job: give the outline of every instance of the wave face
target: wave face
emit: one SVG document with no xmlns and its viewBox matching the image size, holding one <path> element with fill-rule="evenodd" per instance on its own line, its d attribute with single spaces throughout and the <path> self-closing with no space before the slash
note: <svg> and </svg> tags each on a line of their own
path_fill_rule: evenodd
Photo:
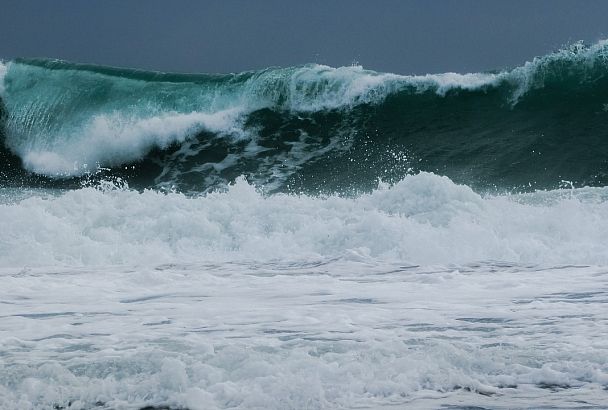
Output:
<svg viewBox="0 0 608 410">
<path fill-rule="evenodd" d="M 343 192 L 374 189 L 379 179 L 395 183 L 409 173 L 431 171 L 480 189 L 520 189 L 555 188 L 565 181 L 578 185 L 602 186 L 607 183 L 608 127 L 608 41 L 588 47 L 579 43 L 509 71 L 486 73 L 403 76 L 373 72 L 357 67 L 333 68 L 315 65 L 222 75 L 193 75 L 169 74 L 75 64 L 53 60 L 16 60 L 0 65 L 0 89 L 4 147 L 0 174 L 4 185 L 65 186 L 103 168 L 139 187 L 167 187 L 185 191 L 206 191 L 233 181 L 241 175 L 270 192 Z"/>
</svg>

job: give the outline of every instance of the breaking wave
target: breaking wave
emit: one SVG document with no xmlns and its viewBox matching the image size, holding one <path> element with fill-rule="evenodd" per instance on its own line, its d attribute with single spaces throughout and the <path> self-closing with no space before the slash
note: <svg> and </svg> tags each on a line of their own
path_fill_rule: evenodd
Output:
<svg viewBox="0 0 608 410">
<path fill-rule="evenodd" d="M 434 172 L 479 189 L 523 189 L 556 188 L 565 180 L 576 185 L 603 186 L 606 182 L 608 103 L 608 41 L 588 46 L 579 43 L 507 71 L 463 74 L 450 73 L 409 76 L 373 72 L 356 66 L 335 68 L 315 65 L 222 75 L 200 74 L 169 74 L 77 64 L 54 60 L 13 60 L 0 65 L 0 94 L 2 98 L 4 159 L 0 178 L 4 185 L 64 186 L 100 170 L 127 179 L 132 186 L 203 192 L 223 186 L 241 176 L 271 192 L 342 192 L 374 189 L 379 179 L 395 183 L 408 174 L 423 171 Z"/>
<path fill-rule="evenodd" d="M 408 177 L 391 187 L 382 186 L 370 193 L 354 198 L 334 196 L 324 198 L 281 194 L 265 196 L 241 178 L 225 192 L 196 197 L 148 190 L 140 192 L 110 185 L 56 193 L 50 192 L 21 193 L 21 197 L 0 205 L 0 266 L 73 266 L 162 264 L 178 260 L 183 263 L 207 261 L 225 262 L 230 261 L 313 260 L 328 258 L 342 258 L 373 262 L 377 260 L 424 264 L 460 264 L 478 261 L 498 260 L 517 263 L 566 264 L 608 264 L 608 191 L 604 188 L 586 188 L 503 196 L 481 196 L 465 186 L 455 184 L 446 177 L 423 173 Z"/>
</svg>

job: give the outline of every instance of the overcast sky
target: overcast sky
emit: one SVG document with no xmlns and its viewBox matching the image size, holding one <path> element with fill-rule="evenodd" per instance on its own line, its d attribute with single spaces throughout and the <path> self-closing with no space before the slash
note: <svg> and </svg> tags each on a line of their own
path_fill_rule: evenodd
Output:
<svg viewBox="0 0 608 410">
<path fill-rule="evenodd" d="M 171 0 L 0 0 L 0 58 L 27 57 L 51 57 L 83 62 L 167 71 L 194 72 L 231 72 L 274 66 L 287 66 L 313 62 L 339 66 L 357 62 L 367 68 L 404 74 L 453 71 L 460 72 L 478 71 L 513 66 L 577 40 L 591 42 L 608 37 L 608 0 L 505 0 L 501 1 L 439 0 L 300 1 L 284 0 L 215 1 Z"/>
</svg>

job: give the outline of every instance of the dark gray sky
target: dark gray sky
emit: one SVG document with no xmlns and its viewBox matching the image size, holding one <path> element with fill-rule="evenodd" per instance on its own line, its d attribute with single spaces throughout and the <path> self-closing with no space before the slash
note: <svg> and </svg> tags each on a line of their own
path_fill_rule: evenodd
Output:
<svg viewBox="0 0 608 410">
<path fill-rule="evenodd" d="M 168 71 L 193 72 L 230 72 L 274 66 L 286 66 L 314 62 L 338 66 L 357 62 L 367 68 L 404 74 L 453 71 L 460 72 L 485 70 L 513 66 L 577 40 L 591 42 L 608 37 L 608 0 L 477 0 L 378 0 L 322 1 L 264 0 L 254 1 L 208 0 L 0 0 L 0 58 L 27 57 L 51 57 L 83 62 Z"/>
</svg>

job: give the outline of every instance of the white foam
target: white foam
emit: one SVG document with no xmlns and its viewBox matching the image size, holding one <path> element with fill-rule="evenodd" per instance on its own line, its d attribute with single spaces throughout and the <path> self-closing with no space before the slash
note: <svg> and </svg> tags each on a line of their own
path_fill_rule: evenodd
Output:
<svg viewBox="0 0 608 410">
<path fill-rule="evenodd" d="M 290 80 L 288 106 L 292 111 L 318 111 L 326 109 L 337 109 L 363 103 L 380 103 L 389 95 L 412 86 L 418 92 L 424 92 L 431 91 L 443 97 L 449 90 L 475 90 L 495 86 L 509 76 L 509 72 L 496 73 L 467 73 L 463 74 L 450 72 L 437 74 L 415 75 L 402 75 L 387 73 L 380 73 L 364 69 L 360 66 L 354 66 L 334 68 L 321 65 L 314 65 L 301 68 L 295 71 Z"/>
<path fill-rule="evenodd" d="M 356 198 L 274 195 L 265 198 L 241 178 L 228 191 L 194 198 L 171 193 L 90 188 L 53 195 L 46 191 L 23 199 L 23 194 L 0 201 L 0 317 L 0 408 L 90 408 L 101 402 L 111 408 L 139 408 L 149 405 L 199 409 L 247 409 L 395 407 L 433 408 L 461 405 L 492 407 L 505 402 L 517 407 L 545 407 L 586 402 L 601 408 L 608 379 L 604 323 L 608 257 L 608 190 L 597 188 L 543 192 L 519 196 L 483 196 L 434 174 L 420 174 Z M 548 396 L 546 386 L 558 390 Z"/>
<path fill-rule="evenodd" d="M 41 174 L 52 175 L 80 175 L 95 169 L 97 165 L 115 165 L 140 159 L 154 147 L 165 148 L 173 143 L 180 142 L 201 131 L 222 132 L 240 136 L 241 130 L 236 127 L 240 113 L 236 110 L 226 110 L 210 114 L 202 112 L 194 112 L 186 114 L 170 113 L 148 118 L 126 118 L 120 113 L 96 116 L 86 125 L 74 131 L 74 135 L 55 136 L 56 140 L 52 147 L 43 143 L 40 151 L 24 145 L 17 145 L 15 149 L 22 158 L 25 168 Z"/>
<path fill-rule="evenodd" d="M 322 65 L 310 65 L 296 70 L 290 77 L 287 90 L 288 101 L 286 105 L 291 111 L 317 111 L 350 107 L 355 104 L 380 102 L 388 95 L 405 87 L 403 80 L 407 78 L 402 76 L 365 70 L 359 66 L 354 66 L 334 68 Z"/>
<path fill-rule="evenodd" d="M 435 90 L 436 93 L 443 96 L 449 91 L 455 89 L 470 90 L 474 90 L 497 85 L 502 78 L 502 74 L 482 73 L 470 73 L 462 74 L 449 72 L 451 73 L 429 74 L 422 76 L 413 76 L 408 78 L 408 81 L 415 85 L 419 91 Z"/>
<path fill-rule="evenodd" d="M 605 358 L 605 268 L 558 267 L 554 269 L 496 264 L 418 267 L 380 262 L 373 264 L 355 257 L 338 261 L 323 258 L 304 261 L 273 260 L 269 263 L 247 262 L 191 264 L 175 263 L 150 268 L 133 266 L 86 269 L 46 268 L 16 270 L 0 269 L 2 310 L 0 337 L 4 360 L 0 361 L 0 408 L 94 408 L 98 402 L 109 408 L 139 408 L 147 406 L 200 409 L 403 408 L 436 408 L 468 405 L 489 408 L 505 403 L 516 408 L 579 407 L 582 400 L 599 408 L 605 403 L 608 369 Z M 547 395 L 547 387 L 558 391 Z"/>
<path fill-rule="evenodd" d="M 412 86 L 418 92 L 432 91 L 442 96 L 450 90 L 456 89 L 467 90 L 473 90 L 496 85 L 501 81 L 506 73 L 499 74 L 485 73 L 468 73 L 464 74 L 454 73 L 431 74 L 406 76 L 388 73 L 380 73 L 364 69 L 360 66 L 354 66 L 334 68 L 322 65 L 310 65 L 296 70 L 290 77 L 289 81 L 287 106 L 294 111 L 318 111 L 328 109 L 337 109 L 363 103 L 380 103 L 389 95 Z"/>
<path fill-rule="evenodd" d="M 608 230 L 608 203 L 594 199 L 560 198 L 544 205 L 524 203 L 511 197 L 481 197 L 466 186 L 455 185 L 447 178 L 425 173 L 407 177 L 395 186 L 353 199 L 330 197 L 325 199 L 302 196 L 274 195 L 266 198 L 241 179 L 225 193 L 216 193 L 196 198 L 153 192 L 81 190 L 66 193 L 52 199 L 33 197 L 14 204 L 0 205 L 0 266 L 132 264 L 162 263 L 171 261 L 300 259 L 339 256 L 352 251 L 373 259 L 411 262 L 421 264 L 463 263 L 482 260 L 500 260 L 549 264 L 570 263 L 608 263 L 608 245 L 604 235 Z"/>
</svg>

